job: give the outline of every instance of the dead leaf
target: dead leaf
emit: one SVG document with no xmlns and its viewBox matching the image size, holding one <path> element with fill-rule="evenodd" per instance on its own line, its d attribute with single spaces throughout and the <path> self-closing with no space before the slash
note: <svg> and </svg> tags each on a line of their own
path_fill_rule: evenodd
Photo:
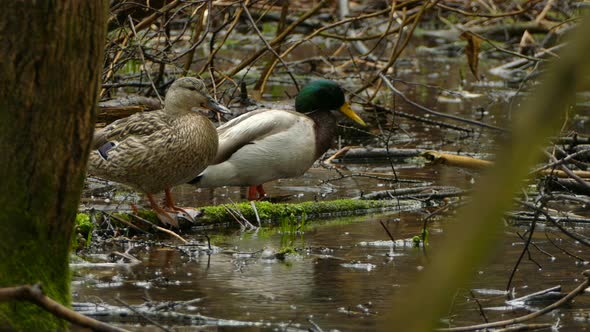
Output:
<svg viewBox="0 0 590 332">
<path fill-rule="evenodd" d="M 525 30 L 521 38 L 519 45 L 519 53 L 527 55 L 534 55 L 537 44 L 534 38 L 528 31 L 529 30 Z"/>
<path fill-rule="evenodd" d="M 482 41 L 482 39 L 473 34 L 469 32 L 463 32 L 460 36 L 460 38 L 467 41 L 467 45 L 465 48 L 465 55 L 466 53 L 468 63 L 470 67 L 471 71 L 477 80 L 479 80 L 478 69 L 478 58 L 480 50 L 480 46 Z"/>
</svg>

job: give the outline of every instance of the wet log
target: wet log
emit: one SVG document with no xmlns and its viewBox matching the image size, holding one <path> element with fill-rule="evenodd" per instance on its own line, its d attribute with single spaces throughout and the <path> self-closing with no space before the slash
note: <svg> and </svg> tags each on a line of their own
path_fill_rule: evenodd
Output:
<svg viewBox="0 0 590 332">
<path fill-rule="evenodd" d="M 426 151 L 420 155 L 427 159 L 432 165 L 441 164 L 465 168 L 476 169 L 484 169 L 490 167 L 493 163 L 490 161 L 480 159 L 468 156 L 452 154 L 442 152 L 432 151 Z"/>
<path fill-rule="evenodd" d="M 516 77 L 518 72 L 522 71 L 522 67 L 530 65 L 531 61 L 525 58 L 520 58 L 490 69 L 489 72 L 494 75 L 501 77 L 508 80 L 512 80 Z M 534 54 L 533 56 L 540 59 L 548 57 L 562 48 L 566 44 L 560 44 L 547 49 L 545 49 Z"/>
<path fill-rule="evenodd" d="M 463 156 L 434 151 L 426 151 L 421 155 L 429 161 L 431 165 L 441 164 L 458 167 L 473 169 L 484 169 L 489 167 L 493 164 L 491 161 L 483 160 L 467 156 Z M 539 175 L 545 175 L 556 176 L 562 178 L 566 178 L 570 176 L 563 170 L 543 169 L 536 172 L 535 173 Z M 574 170 L 573 173 L 578 176 L 584 178 L 590 178 L 590 171 L 578 170 Z"/>
<path fill-rule="evenodd" d="M 256 211 L 262 223 L 267 225 L 278 224 L 286 218 L 291 221 L 296 221 L 304 218 L 305 222 L 313 220 L 394 211 L 412 211 L 422 208 L 422 202 L 417 200 L 376 200 L 342 199 L 340 200 L 294 203 L 274 203 L 263 201 L 255 202 Z M 194 226 L 204 226 L 238 224 L 236 216 L 243 218 L 256 225 L 256 215 L 249 201 L 239 203 L 200 207 L 199 215 L 195 218 L 196 224 L 182 218 L 179 223 L 181 229 L 188 229 Z M 124 228 L 126 223 L 131 223 L 143 229 L 146 225 L 138 222 L 125 213 L 118 213 L 112 222 L 121 224 Z M 142 218 L 159 225 L 157 215 L 150 210 L 140 210 L 138 215 Z M 91 212 L 80 212 L 79 215 L 85 215 L 89 217 Z M 119 218 L 124 219 L 125 223 L 119 223 Z M 102 214 L 105 218 L 108 214 Z"/>
<path fill-rule="evenodd" d="M 97 119 L 97 123 L 106 125 L 118 119 L 127 117 L 135 113 L 145 111 L 156 110 L 161 108 L 161 105 L 158 99 L 140 96 L 129 96 L 127 97 L 100 102 L 98 106 Z"/>
<path fill-rule="evenodd" d="M 421 155 L 425 151 L 421 149 L 396 149 L 374 148 L 351 148 L 343 154 L 341 156 L 338 160 L 342 162 L 350 161 L 354 159 L 368 159 L 391 158 L 400 159 L 416 157 Z"/>
<path fill-rule="evenodd" d="M 577 153 L 576 160 L 587 162 L 590 162 L 590 144 L 582 144 L 574 146 L 571 149 L 573 153 Z"/>
<path fill-rule="evenodd" d="M 531 222 L 534 220 L 541 222 L 546 222 L 548 221 L 547 217 L 543 216 L 535 216 L 529 213 L 522 213 L 516 212 L 518 213 L 507 213 L 506 217 L 510 219 L 514 222 L 516 221 Z M 586 224 L 590 224 L 590 218 L 579 216 L 552 216 L 552 219 L 560 223 L 573 223 Z"/>
<path fill-rule="evenodd" d="M 558 137 L 553 139 L 552 141 L 553 141 L 557 144 L 567 144 L 571 145 L 586 144 L 590 144 L 590 137 L 584 137 L 576 135 L 575 136 L 569 137 Z"/>
<path fill-rule="evenodd" d="M 122 302 L 121 306 L 112 305 L 101 301 L 100 304 L 85 302 L 73 303 L 73 309 L 80 314 L 113 323 L 145 324 L 146 319 L 155 322 L 172 326 L 183 326 L 187 325 L 193 328 L 200 326 L 216 326 L 218 327 L 229 326 L 233 327 L 238 326 L 259 327 L 267 323 L 234 320 L 230 320 L 200 315 L 202 314 L 190 314 L 183 312 L 184 307 L 198 303 L 200 299 L 195 300 L 179 302 L 166 301 L 162 303 L 152 302 L 136 305 L 130 305 Z M 168 331 L 162 326 L 160 326 L 163 331 Z"/>
<path fill-rule="evenodd" d="M 548 189 L 555 191 L 565 191 L 581 195 L 590 195 L 590 190 L 588 190 L 588 187 L 582 185 L 578 182 L 573 179 L 552 178 L 548 183 Z"/>
<path fill-rule="evenodd" d="M 372 162 L 376 159 L 386 159 L 390 158 L 395 159 L 400 159 L 413 158 L 423 156 L 427 152 L 431 152 L 430 150 L 422 149 L 400 149 L 392 148 L 388 149 L 384 148 L 364 148 L 357 147 L 344 150 L 338 151 L 336 157 L 330 159 L 331 161 L 335 161 L 343 163 L 348 162 L 358 162 L 364 159 L 371 159 Z M 438 153 L 446 155 L 460 156 L 452 152 L 436 152 Z M 493 156 L 489 154 L 477 154 L 483 158 L 490 158 Z"/>
<path fill-rule="evenodd" d="M 424 187 L 404 188 L 374 192 L 358 197 L 358 199 L 368 200 L 383 199 L 441 199 L 452 197 L 464 196 L 469 192 L 455 187 L 443 186 L 428 186 Z"/>
<path fill-rule="evenodd" d="M 533 21 L 528 22 L 517 22 L 510 24 L 504 24 L 506 23 L 484 26 L 471 27 L 469 30 L 478 34 L 483 35 L 492 36 L 496 35 L 501 37 L 510 36 L 521 36 L 526 30 L 530 33 L 546 33 L 550 31 L 551 27 L 545 24 Z M 459 29 L 450 29 L 446 30 L 426 31 L 417 32 L 417 36 L 436 38 L 445 39 L 451 41 L 455 41 L 459 39 L 459 36 L 463 31 Z"/>
<path fill-rule="evenodd" d="M 408 211 L 420 209 L 423 206 L 421 202 L 414 200 L 399 201 L 387 200 L 369 200 L 341 199 L 341 200 L 294 203 L 272 203 L 263 201 L 255 203 L 256 209 L 261 221 L 270 224 L 278 224 L 283 218 L 295 218 L 300 219 L 304 217 L 306 221 L 317 219 L 322 219 L 392 211 Z M 217 224 L 231 222 L 235 220 L 228 208 L 237 209 L 242 216 L 248 220 L 252 221 L 256 220 L 256 216 L 249 201 L 235 204 L 229 204 L 214 206 L 208 206 L 201 209 L 202 215 L 197 218 L 197 225 Z"/>
</svg>

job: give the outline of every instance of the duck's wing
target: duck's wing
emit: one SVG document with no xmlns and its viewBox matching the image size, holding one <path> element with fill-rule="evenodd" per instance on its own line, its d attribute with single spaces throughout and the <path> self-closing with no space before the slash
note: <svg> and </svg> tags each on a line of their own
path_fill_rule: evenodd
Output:
<svg viewBox="0 0 590 332">
<path fill-rule="evenodd" d="M 125 118 L 117 120 L 105 127 L 95 132 L 93 138 L 93 148 L 97 148 L 110 141 L 119 141 L 129 136 L 148 136 L 158 131 L 165 129 L 170 125 L 164 113 L 160 111 L 154 111 L 152 112 L 145 112 L 137 113 Z"/>
<path fill-rule="evenodd" d="M 296 112 L 284 110 L 263 109 L 250 112 L 236 118 L 223 125 L 218 128 L 219 142 L 219 146 L 217 154 L 213 164 L 221 163 L 227 160 L 237 151 L 249 144 L 253 144 L 257 141 L 261 140 L 268 136 L 278 132 L 287 130 L 306 116 Z"/>
<path fill-rule="evenodd" d="M 94 134 L 92 143 L 93 149 L 97 149 L 101 156 L 106 159 L 106 153 L 120 142 L 132 136 L 136 140 L 148 139 L 149 136 L 157 132 L 162 132 L 169 129 L 170 125 L 168 118 L 162 111 L 152 111 L 154 112 L 136 113 L 126 118 L 120 119 L 97 131 Z"/>
</svg>

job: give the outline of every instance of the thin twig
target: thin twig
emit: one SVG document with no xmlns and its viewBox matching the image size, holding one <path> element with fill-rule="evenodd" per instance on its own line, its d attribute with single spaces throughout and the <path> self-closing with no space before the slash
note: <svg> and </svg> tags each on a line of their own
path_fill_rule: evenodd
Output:
<svg viewBox="0 0 590 332">
<path fill-rule="evenodd" d="M 403 93 L 394 87 L 390 81 L 384 74 L 380 73 L 382 79 L 390 90 L 402 98 L 406 102 L 415 107 L 425 112 L 439 117 L 451 119 L 465 123 L 481 127 L 495 130 L 503 132 L 508 132 L 508 130 L 503 128 L 481 122 L 479 121 L 468 119 L 453 115 L 439 112 L 432 110 L 415 102 L 411 100 Z"/>
<path fill-rule="evenodd" d="M 477 305 L 480 315 L 487 324 L 489 321 L 480 302 L 477 298 L 473 292 L 474 291 L 470 289 L 469 291 L 472 299 L 474 300 Z"/>
<path fill-rule="evenodd" d="M 539 215 L 540 214 L 539 210 L 542 210 L 542 206 L 535 211 L 534 218 L 530 225 L 528 232 L 529 235 L 519 256 L 511 272 L 508 282 L 506 286 L 506 291 L 509 291 L 511 286 L 512 281 L 520 264 L 526 252 L 528 252 L 529 245 L 531 242 L 532 238 Z"/>
<path fill-rule="evenodd" d="M 576 235 L 570 232 L 557 222 L 553 217 L 543 210 L 542 209 L 538 209 L 535 205 L 528 202 L 523 201 L 519 200 L 515 200 L 520 204 L 526 206 L 536 211 L 537 210 L 542 214 L 546 217 L 545 218 L 558 228 L 558 229 L 571 238 L 577 241 L 586 246 L 590 247 L 590 242 L 587 241 L 579 236 Z"/>
<path fill-rule="evenodd" d="M 188 241 L 186 240 L 178 234 L 171 230 L 158 226 L 151 222 L 135 214 L 130 214 L 128 215 L 132 217 L 149 225 L 155 229 L 168 234 L 174 237 L 175 237 L 184 243 L 188 243 Z"/>
<path fill-rule="evenodd" d="M 250 204 L 252 208 L 255 215 L 257 221 L 258 227 L 261 227 L 261 222 L 256 206 L 257 205 L 253 202 L 255 201 L 250 201 Z"/>
<path fill-rule="evenodd" d="M 380 221 L 379 221 L 381 225 L 387 234 L 388 236 L 395 245 L 395 240 L 393 236 L 389 230 L 383 222 L 381 219 Z"/>
<path fill-rule="evenodd" d="M 142 47 L 139 43 L 137 46 L 140 56 L 142 60 L 144 69 L 147 76 L 157 97 L 160 101 L 161 104 L 164 104 L 163 98 L 160 95 L 151 76 L 149 69 L 147 67 L 146 61 Z M 128 16 L 129 21 L 134 35 L 136 39 L 137 37 L 137 33 L 134 25 L 131 16 Z"/>
<path fill-rule="evenodd" d="M 247 7 L 248 1 L 244 2 L 246 3 L 241 3 L 243 9 L 250 22 L 252 27 L 267 48 L 285 68 L 287 73 L 292 80 L 298 92 L 300 90 L 299 86 L 297 82 L 290 69 L 283 59 L 273 48 L 269 43 L 264 37 L 258 28 Z"/>
<path fill-rule="evenodd" d="M 129 227 L 146 234 L 152 234 L 123 219 L 106 211 L 102 211 L 102 213 L 106 214 L 108 216 Z"/>
<path fill-rule="evenodd" d="M 528 1 L 529 3 L 523 9 L 505 13 L 495 14 L 488 14 L 469 12 L 456 8 L 450 7 L 439 2 L 436 6 L 447 10 L 461 14 L 465 16 L 483 17 L 488 18 L 496 18 L 512 16 L 519 15 L 524 13 L 530 9 L 541 0 L 535 0 L 533 1 Z"/>
<path fill-rule="evenodd" d="M 579 262 L 583 262 L 588 261 L 576 255 L 571 253 L 567 250 L 558 245 L 557 243 L 550 238 L 548 233 L 549 232 L 545 231 L 545 236 L 548 241 L 554 246 L 564 253 L 565 254 L 579 261 Z"/>
<path fill-rule="evenodd" d="M 125 307 L 132 311 L 147 321 L 156 326 L 162 330 L 167 332 L 171 332 L 172 331 L 168 329 L 154 320 L 142 314 L 142 313 L 135 309 L 127 303 L 117 297 L 117 298 L 114 299 Z"/>
<path fill-rule="evenodd" d="M 590 190 L 590 183 L 587 182 L 583 179 L 577 175 L 566 166 L 562 164 L 559 164 L 559 166 L 569 177 L 573 179 L 580 184 L 580 185 L 588 190 Z M 545 155 L 547 155 L 553 162 L 557 162 L 558 161 L 554 156 L 550 154 L 546 151 L 544 151 Z"/>
</svg>

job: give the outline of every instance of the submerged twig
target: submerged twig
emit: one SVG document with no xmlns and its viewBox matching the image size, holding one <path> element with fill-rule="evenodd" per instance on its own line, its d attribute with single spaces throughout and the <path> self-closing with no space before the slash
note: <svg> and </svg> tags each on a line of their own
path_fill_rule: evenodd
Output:
<svg viewBox="0 0 590 332">
<path fill-rule="evenodd" d="M 503 132 L 509 132 L 508 130 L 503 128 L 492 125 L 478 121 L 464 118 L 457 116 L 449 114 L 438 112 L 430 109 L 411 100 L 403 93 L 394 87 L 390 81 L 385 75 L 381 74 L 382 79 L 390 90 L 400 97 L 406 102 L 420 110 L 432 115 L 444 118 L 450 119 L 469 124 L 485 128 Z"/>
<path fill-rule="evenodd" d="M 563 298 L 540 310 L 517 318 L 482 324 L 461 327 L 447 328 L 440 328 L 439 331 L 455 332 L 464 331 L 469 331 L 500 327 L 521 323 L 535 318 L 545 314 L 563 305 L 585 291 L 590 285 L 590 270 L 586 270 L 582 273 L 585 278 L 585 280 Z"/>
</svg>

